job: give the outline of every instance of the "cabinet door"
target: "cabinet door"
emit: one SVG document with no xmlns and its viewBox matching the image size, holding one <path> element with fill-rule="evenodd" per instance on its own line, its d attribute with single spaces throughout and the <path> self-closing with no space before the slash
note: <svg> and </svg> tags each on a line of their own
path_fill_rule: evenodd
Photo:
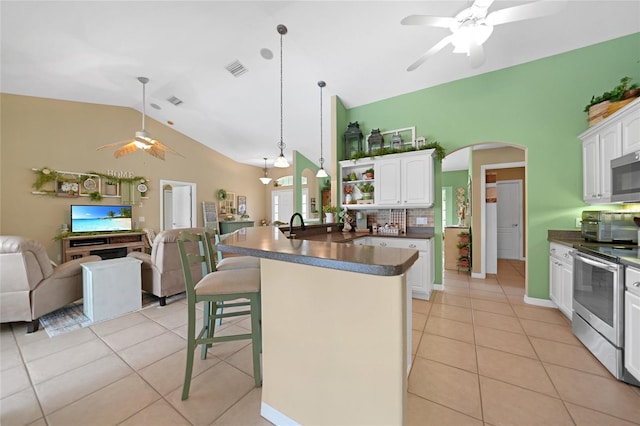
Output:
<svg viewBox="0 0 640 426">
<path fill-rule="evenodd" d="M 573 265 L 569 263 L 561 263 L 561 292 L 560 296 L 561 304 L 561 310 L 571 321 L 572 317 L 573 288 Z"/>
<path fill-rule="evenodd" d="M 401 201 L 401 172 L 399 159 L 382 159 L 375 162 L 375 174 L 376 182 L 374 193 L 374 202 L 378 205 L 398 205 Z"/>
<path fill-rule="evenodd" d="M 633 112 L 628 116 L 627 116 L 622 119 L 622 151 L 621 156 L 633 152 L 640 151 L 640 104 L 638 104 Z"/>
<path fill-rule="evenodd" d="M 621 140 L 621 123 L 612 123 L 612 125 L 603 128 L 600 134 L 599 159 L 600 171 L 600 179 L 599 202 L 609 202 L 611 199 L 611 170 L 610 161 L 621 156 L 622 147 Z"/>
<path fill-rule="evenodd" d="M 549 282 L 550 290 L 550 297 L 553 302 L 560 308 L 562 298 L 561 291 L 562 268 L 562 264 L 552 256 L 550 256 L 549 265 L 550 277 Z"/>
<path fill-rule="evenodd" d="M 402 179 L 402 204 L 409 206 L 413 205 L 430 206 L 433 204 L 433 161 L 431 156 L 423 155 L 407 157 L 401 161 Z"/>
<path fill-rule="evenodd" d="M 599 156 L 599 135 L 595 134 L 583 142 L 582 148 L 583 156 L 583 200 L 586 202 L 597 202 L 598 200 L 600 175 Z"/>
<path fill-rule="evenodd" d="M 625 367 L 636 379 L 640 380 L 640 297 L 627 291 L 625 293 L 625 344 L 624 361 Z"/>
</svg>

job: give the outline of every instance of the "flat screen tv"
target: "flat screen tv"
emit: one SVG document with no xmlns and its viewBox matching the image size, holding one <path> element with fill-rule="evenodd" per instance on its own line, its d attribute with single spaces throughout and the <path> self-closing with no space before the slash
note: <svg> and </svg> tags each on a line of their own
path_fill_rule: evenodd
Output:
<svg viewBox="0 0 640 426">
<path fill-rule="evenodd" d="M 70 209 L 71 215 L 71 232 L 102 232 L 129 231 L 133 230 L 132 211 L 131 205 L 71 205 Z"/>
</svg>

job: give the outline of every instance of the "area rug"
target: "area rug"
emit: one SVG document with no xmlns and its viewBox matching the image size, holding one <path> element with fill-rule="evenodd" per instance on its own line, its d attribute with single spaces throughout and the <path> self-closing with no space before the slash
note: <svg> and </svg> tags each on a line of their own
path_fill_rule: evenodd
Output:
<svg viewBox="0 0 640 426">
<path fill-rule="evenodd" d="M 43 326 L 49 337 L 53 337 L 75 330 L 93 325 L 94 323 L 91 319 L 84 315 L 84 310 L 82 300 L 69 304 L 62 308 L 45 315 L 40 318 L 40 324 Z M 153 295 L 146 293 L 142 293 L 142 309 L 146 309 L 158 305 L 159 298 Z M 176 298 L 181 298 L 180 294 L 167 299 L 168 302 Z"/>
</svg>

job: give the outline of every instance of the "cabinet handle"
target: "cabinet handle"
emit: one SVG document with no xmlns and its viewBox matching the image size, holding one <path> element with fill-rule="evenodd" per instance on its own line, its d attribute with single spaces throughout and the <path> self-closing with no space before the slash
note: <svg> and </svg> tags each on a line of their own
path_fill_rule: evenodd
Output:
<svg viewBox="0 0 640 426">
<path fill-rule="evenodd" d="M 382 242 L 381 241 L 380 246 L 385 247 L 388 245 L 384 242 Z"/>
<path fill-rule="evenodd" d="M 409 247 L 412 248 L 416 248 L 416 245 L 414 244 L 410 244 Z"/>
<path fill-rule="evenodd" d="M 636 282 L 631 285 L 634 287 L 640 288 L 640 281 Z"/>
</svg>

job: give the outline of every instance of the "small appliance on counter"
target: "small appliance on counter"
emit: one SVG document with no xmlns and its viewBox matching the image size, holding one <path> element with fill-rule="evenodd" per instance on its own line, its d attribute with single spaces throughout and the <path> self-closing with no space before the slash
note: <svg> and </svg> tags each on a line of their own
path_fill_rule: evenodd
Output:
<svg viewBox="0 0 640 426">
<path fill-rule="evenodd" d="M 638 227 L 634 221 L 634 217 L 640 217 L 640 212 L 628 211 L 624 210 L 618 211 L 600 211 L 586 210 L 582 212 L 581 233 L 583 238 L 588 241 L 614 243 L 618 242 L 627 244 L 638 243 Z"/>
</svg>

